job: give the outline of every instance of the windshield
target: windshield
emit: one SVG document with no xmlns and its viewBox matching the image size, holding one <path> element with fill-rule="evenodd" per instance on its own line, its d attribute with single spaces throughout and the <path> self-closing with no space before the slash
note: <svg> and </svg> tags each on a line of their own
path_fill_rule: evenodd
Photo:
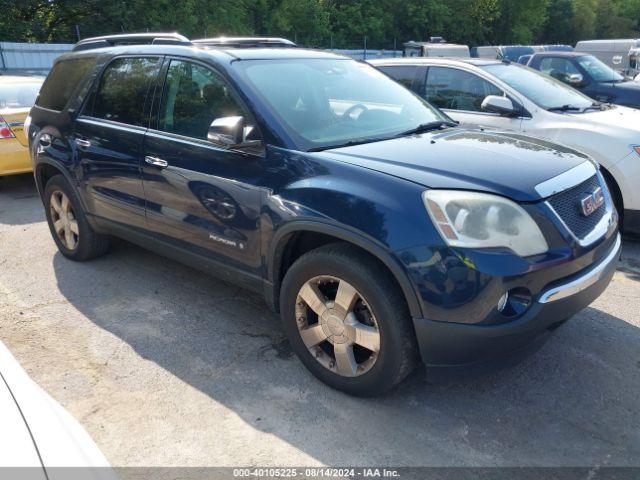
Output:
<svg viewBox="0 0 640 480">
<path fill-rule="evenodd" d="M 494 64 L 482 67 L 539 106 L 546 109 L 555 109 L 567 106 L 577 110 L 582 110 L 593 106 L 593 100 L 570 87 L 542 73 L 523 66 L 512 64 Z"/>
<path fill-rule="evenodd" d="M 588 56 L 582 56 L 577 58 L 578 64 L 597 82 L 609 82 L 613 81 L 616 82 L 623 81 L 624 77 L 595 57 L 590 55 Z"/>
<path fill-rule="evenodd" d="M 379 71 L 369 65 L 346 59 L 287 59 L 283 60 L 270 60 L 240 61 L 237 65 L 248 84 L 275 115 L 300 150 L 322 149 L 352 143 L 389 138 L 427 123 L 451 120 L 442 113 Z"/>
<path fill-rule="evenodd" d="M 33 106 L 41 86 L 42 82 L 27 82 L 23 83 L 0 83 L 0 109 L 9 108 L 29 108 Z"/>
</svg>

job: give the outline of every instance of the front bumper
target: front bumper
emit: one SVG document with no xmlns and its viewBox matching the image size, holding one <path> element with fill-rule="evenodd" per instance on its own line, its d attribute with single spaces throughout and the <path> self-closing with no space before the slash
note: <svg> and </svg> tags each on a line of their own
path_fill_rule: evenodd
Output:
<svg viewBox="0 0 640 480">
<path fill-rule="evenodd" d="M 497 325 L 466 324 L 428 320 L 424 318 L 413 318 L 414 325 L 423 361 L 427 366 L 448 367 L 468 366 L 489 361 L 502 355 L 511 353 L 522 348 L 544 333 L 586 307 L 592 302 L 605 290 L 614 274 L 621 249 L 621 240 L 618 233 L 616 239 L 609 251 L 598 263 L 567 277 L 550 284 L 537 296 L 534 302 L 521 317 L 513 321 Z"/>
</svg>

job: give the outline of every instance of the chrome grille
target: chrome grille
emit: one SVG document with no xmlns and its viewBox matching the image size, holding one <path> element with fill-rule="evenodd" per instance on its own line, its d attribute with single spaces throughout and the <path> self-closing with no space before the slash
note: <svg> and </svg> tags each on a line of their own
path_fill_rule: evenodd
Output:
<svg viewBox="0 0 640 480">
<path fill-rule="evenodd" d="M 581 208 L 581 200 L 586 196 L 593 193 L 598 187 L 607 188 L 599 183 L 598 175 L 595 175 L 578 185 L 555 195 L 550 198 L 548 202 L 558 215 L 577 238 L 583 239 L 591 232 L 606 213 L 606 204 L 604 204 L 593 213 L 588 216 L 583 215 Z"/>
</svg>

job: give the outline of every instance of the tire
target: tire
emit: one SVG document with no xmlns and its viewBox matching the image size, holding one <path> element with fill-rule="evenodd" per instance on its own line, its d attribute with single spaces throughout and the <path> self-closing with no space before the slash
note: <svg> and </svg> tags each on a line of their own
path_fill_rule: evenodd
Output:
<svg viewBox="0 0 640 480">
<path fill-rule="evenodd" d="M 89 224 L 81 205 L 73 189 L 64 176 L 55 174 L 46 184 L 44 191 L 43 199 L 47 221 L 52 236 L 60 252 L 66 257 L 75 261 L 86 261 L 104 255 L 109 249 L 109 238 L 95 232 Z M 60 232 L 60 225 L 64 225 L 63 230 Z M 71 237 L 67 236 L 71 231 Z"/>
<path fill-rule="evenodd" d="M 617 185 L 611 176 L 608 172 L 603 172 L 603 176 L 607 185 L 607 187 L 610 193 L 619 218 L 619 228 L 621 232 L 623 230 L 624 218 L 624 212 L 623 201 L 621 193 Z"/>
<path fill-rule="evenodd" d="M 344 243 L 336 243 L 324 246 L 304 254 L 289 268 L 282 283 L 280 295 L 280 309 L 285 330 L 293 350 L 311 373 L 332 388 L 357 396 L 375 396 L 383 394 L 398 385 L 415 367 L 418 351 L 409 311 L 404 298 L 386 268 L 366 252 Z M 347 309 L 340 307 L 353 294 L 352 309 L 341 325 L 338 321 Z M 312 296 L 314 291 L 324 303 L 312 309 L 307 301 Z M 334 291 L 351 292 L 342 296 L 339 302 Z M 378 343 L 374 342 L 376 330 L 378 335 Z M 346 354 L 350 347 L 353 354 Z M 326 335 L 327 340 L 319 340 Z M 322 311 L 322 317 L 316 310 Z"/>
</svg>

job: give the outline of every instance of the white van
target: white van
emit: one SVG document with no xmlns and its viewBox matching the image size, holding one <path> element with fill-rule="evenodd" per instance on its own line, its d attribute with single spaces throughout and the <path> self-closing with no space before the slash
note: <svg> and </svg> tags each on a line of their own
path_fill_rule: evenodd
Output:
<svg viewBox="0 0 640 480">
<path fill-rule="evenodd" d="M 469 47 L 465 45 L 456 44 L 441 42 L 419 42 L 411 41 L 404 44 L 403 56 L 408 57 L 443 57 L 466 58 L 470 58 L 470 54 Z"/>
<path fill-rule="evenodd" d="M 638 54 L 640 51 L 640 39 L 612 39 L 610 40 L 595 40 L 581 41 L 576 44 L 575 51 L 591 54 L 612 68 L 627 76 L 634 76 L 640 73 L 640 69 L 638 63 Z"/>
</svg>

